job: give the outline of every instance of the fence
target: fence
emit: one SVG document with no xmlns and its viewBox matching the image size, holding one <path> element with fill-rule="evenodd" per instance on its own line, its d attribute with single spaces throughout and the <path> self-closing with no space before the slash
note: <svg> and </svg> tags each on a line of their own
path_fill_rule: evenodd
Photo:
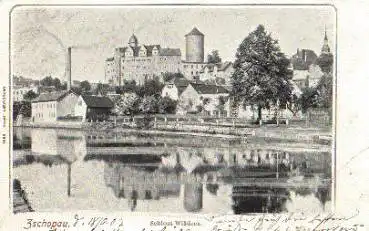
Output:
<svg viewBox="0 0 369 231">
<path fill-rule="evenodd" d="M 309 110 L 306 114 L 306 125 L 309 127 L 313 126 L 314 127 L 325 127 L 332 126 L 332 112 L 331 114 L 329 110 L 320 110 L 314 109 L 316 110 Z"/>
</svg>

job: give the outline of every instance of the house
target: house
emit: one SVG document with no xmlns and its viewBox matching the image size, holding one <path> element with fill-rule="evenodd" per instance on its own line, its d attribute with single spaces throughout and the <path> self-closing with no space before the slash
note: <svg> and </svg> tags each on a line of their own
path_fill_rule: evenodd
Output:
<svg viewBox="0 0 369 231">
<path fill-rule="evenodd" d="M 162 90 L 162 97 L 166 97 L 166 96 L 174 100 L 178 100 L 178 99 L 181 94 L 186 88 L 188 86 L 189 82 L 187 79 L 183 78 L 178 78 L 176 77 L 166 83 Z"/>
<path fill-rule="evenodd" d="M 79 116 L 82 117 L 82 121 L 102 121 L 107 120 L 111 110 L 114 106 L 113 102 L 112 101 L 109 97 L 104 96 L 86 95 L 80 95 L 77 102 L 75 105 L 75 116 Z"/>
<path fill-rule="evenodd" d="M 31 101 L 32 107 L 32 122 L 55 122 L 60 119 L 67 116 L 74 116 L 74 107 L 76 103 L 78 98 L 77 94 L 70 90 L 68 91 L 57 91 L 46 93 L 42 93 L 35 99 Z"/>
<path fill-rule="evenodd" d="M 220 84 L 229 84 L 230 82 L 231 75 L 233 74 L 234 70 L 232 62 L 225 62 L 223 63 L 211 64 L 207 64 L 200 72 L 200 80 L 203 81 L 212 80 L 217 81 L 218 79 L 222 79 L 223 83 L 217 83 Z"/>
<path fill-rule="evenodd" d="M 179 98 L 177 109 L 177 114 L 184 114 L 188 112 L 200 112 L 206 115 L 211 116 L 222 115 L 226 116 L 226 112 L 223 107 L 228 99 L 229 95 L 229 91 L 225 88 L 221 86 L 215 85 L 211 85 L 195 83 L 189 83 L 189 84 L 182 93 Z"/>
<path fill-rule="evenodd" d="M 13 86 L 13 100 L 14 102 L 18 101 L 22 101 L 24 100 L 24 96 L 27 92 L 32 91 L 37 94 L 38 92 L 38 88 L 35 86 Z"/>
<path fill-rule="evenodd" d="M 315 64 L 311 64 L 306 70 L 302 70 L 294 69 L 293 72 L 293 76 L 292 81 L 302 90 L 308 87 L 316 87 L 324 73 L 321 70 L 319 66 Z"/>
</svg>

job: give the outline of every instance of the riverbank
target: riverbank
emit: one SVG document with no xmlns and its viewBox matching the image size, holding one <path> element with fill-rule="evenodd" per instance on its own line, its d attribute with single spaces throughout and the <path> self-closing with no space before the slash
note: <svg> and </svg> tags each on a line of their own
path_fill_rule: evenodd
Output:
<svg viewBox="0 0 369 231">
<path fill-rule="evenodd" d="M 305 127 L 300 126 L 274 125 L 268 125 L 258 126 L 254 125 L 236 126 L 209 125 L 176 123 L 158 123 L 154 125 L 140 128 L 131 124 L 120 124 L 115 126 L 111 122 L 88 123 L 56 122 L 58 123 L 49 123 L 27 124 L 17 127 L 39 128 L 62 129 L 70 129 L 83 130 L 88 132 L 101 131 L 106 131 L 116 133 L 139 133 L 151 135 L 172 135 L 191 136 L 204 137 L 235 138 L 239 138 L 251 140 L 258 139 L 262 139 L 266 141 L 275 142 L 281 141 L 286 142 L 301 142 L 332 145 L 333 135 L 329 128 Z"/>
</svg>

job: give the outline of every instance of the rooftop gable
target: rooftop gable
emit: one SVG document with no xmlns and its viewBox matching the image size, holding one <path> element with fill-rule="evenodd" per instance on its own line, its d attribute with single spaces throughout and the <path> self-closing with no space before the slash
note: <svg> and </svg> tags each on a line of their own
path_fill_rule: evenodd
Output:
<svg viewBox="0 0 369 231">
<path fill-rule="evenodd" d="M 36 103 L 39 102 L 57 101 L 59 101 L 61 100 L 66 96 L 69 94 L 72 94 L 77 95 L 77 94 L 70 90 L 69 91 L 65 90 L 63 91 L 55 91 L 46 93 L 42 93 L 35 99 L 31 101 Z"/>
<path fill-rule="evenodd" d="M 187 36 L 196 35 L 200 36 L 204 36 L 204 34 L 199 31 L 195 26 L 189 33 L 184 36 Z"/>
</svg>

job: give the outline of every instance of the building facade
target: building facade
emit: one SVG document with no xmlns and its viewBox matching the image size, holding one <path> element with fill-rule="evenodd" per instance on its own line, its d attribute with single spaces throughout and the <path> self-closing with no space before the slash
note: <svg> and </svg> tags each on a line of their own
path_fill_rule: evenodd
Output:
<svg viewBox="0 0 369 231">
<path fill-rule="evenodd" d="M 77 101 L 78 97 L 74 92 L 70 91 L 57 91 L 59 92 L 44 93 L 40 94 L 38 98 L 34 99 L 32 102 L 32 122 L 54 122 L 62 117 L 69 116 L 74 116 L 74 107 Z"/>
<path fill-rule="evenodd" d="M 189 80 L 199 79 L 200 73 L 207 63 L 204 60 L 204 34 L 202 33 L 195 27 L 189 33 L 185 35 L 186 51 L 185 60 L 181 60 L 181 50 L 177 48 L 165 48 L 158 44 L 154 45 L 147 45 L 139 44 L 137 37 L 133 34 L 128 41 L 128 46 L 122 47 L 117 47 L 114 52 L 114 56 L 105 60 L 105 82 L 115 86 L 123 85 L 125 81 L 136 81 L 136 83 L 141 84 L 147 79 L 153 78 L 155 76 L 160 76 L 166 72 L 176 73 L 181 72 Z"/>
</svg>

